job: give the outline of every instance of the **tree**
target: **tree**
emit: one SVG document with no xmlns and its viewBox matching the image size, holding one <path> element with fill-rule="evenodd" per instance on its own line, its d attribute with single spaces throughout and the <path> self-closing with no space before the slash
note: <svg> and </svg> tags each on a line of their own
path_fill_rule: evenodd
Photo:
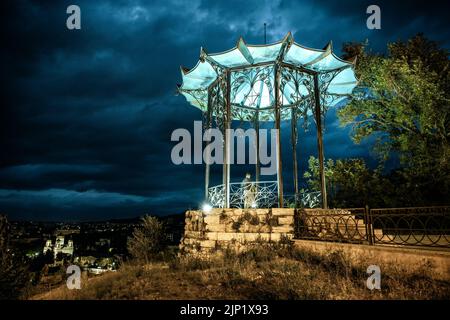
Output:
<svg viewBox="0 0 450 320">
<path fill-rule="evenodd" d="M 375 136 L 377 141 L 375 150 L 384 161 L 394 154 L 399 156 L 403 181 L 402 187 L 405 193 L 409 193 L 414 204 L 431 204 L 448 202 L 450 198 L 450 113 L 449 68 L 448 51 L 439 48 L 438 44 L 425 38 L 420 34 L 406 42 L 398 42 L 388 45 L 388 56 L 373 55 L 365 49 L 367 44 L 345 44 L 344 51 L 348 55 L 357 54 L 356 72 L 362 88 L 349 104 L 339 110 L 338 114 L 341 125 L 352 125 L 352 138 L 357 143 L 370 136 Z"/>
<path fill-rule="evenodd" d="M 24 261 L 14 253 L 9 246 L 9 233 L 10 226 L 5 215 L 0 215 L 0 299 L 16 299 L 20 297 L 24 289 L 29 282 L 30 276 L 28 269 Z"/>
<path fill-rule="evenodd" d="M 381 166 L 374 170 L 368 168 L 363 159 L 340 159 L 336 160 L 328 159 L 325 164 L 325 172 L 330 206 L 343 208 L 371 206 L 372 207 L 394 207 L 400 204 L 403 197 L 398 191 L 393 182 L 395 179 L 394 174 L 388 177 L 382 174 Z M 304 174 L 310 190 L 319 191 L 320 187 L 319 163 L 317 158 L 311 156 L 308 162 L 308 169 Z"/>
<path fill-rule="evenodd" d="M 141 219 L 141 225 L 135 228 L 133 232 L 132 237 L 128 239 L 127 245 L 128 251 L 134 259 L 147 263 L 160 257 L 162 252 L 166 247 L 165 226 L 158 218 L 147 215 Z"/>
</svg>

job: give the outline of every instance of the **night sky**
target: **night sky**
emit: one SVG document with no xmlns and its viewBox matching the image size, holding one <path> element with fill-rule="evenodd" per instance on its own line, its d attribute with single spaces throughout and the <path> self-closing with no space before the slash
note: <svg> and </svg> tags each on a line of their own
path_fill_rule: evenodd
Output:
<svg viewBox="0 0 450 320">
<path fill-rule="evenodd" d="M 418 1 L 263 1 L 196 1 L 137 1 L 115 0 L 37 1 L 16 0 L 1 2 L 2 46 L 1 54 L 2 96 L 0 119 L 0 212 L 14 219 L 51 220 L 92 220 L 138 216 L 147 213 L 165 215 L 198 207 L 203 197 L 203 165 L 172 165 L 169 152 L 176 143 L 170 141 L 171 132 L 177 128 L 193 129 L 193 121 L 202 119 L 200 112 L 188 104 L 183 97 L 175 95 L 176 84 L 181 82 L 180 65 L 193 67 L 198 59 L 201 45 L 211 53 L 231 49 L 241 34 L 249 44 L 263 44 L 263 23 L 267 22 L 267 42 L 276 42 L 290 30 L 297 42 L 308 47 L 323 48 L 331 39 L 339 55 L 343 42 L 368 40 L 373 51 L 384 52 L 387 42 L 408 38 L 420 32 L 450 49 L 448 9 L 444 2 Z M 371 140 L 356 146 L 349 139 L 349 129 L 340 127 L 334 111 L 327 114 L 324 140 L 326 158 L 364 157 L 372 166 L 376 159 L 371 152 Z M 308 155 L 316 155 L 316 136 L 313 126 L 307 134 L 300 130 L 299 152 L 301 171 L 305 169 Z M 66 25 L 66 9 L 71 3 L 81 7 L 81 30 L 67 30 Z M 366 29 L 366 7 L 377 3 L 381 8 L 381 30 Z M 292 184 L 292 174 L 288 142 L 283 144 L 284 174 L 287 190 Z M 241 181 L 245 168 L 232 168 L 232 181 Z M 213 168 L 214 182 L 220 181 L 220 168 Z M 289 140 L 289 131 L 286 123 L 283 138 Z"/>
</svg>

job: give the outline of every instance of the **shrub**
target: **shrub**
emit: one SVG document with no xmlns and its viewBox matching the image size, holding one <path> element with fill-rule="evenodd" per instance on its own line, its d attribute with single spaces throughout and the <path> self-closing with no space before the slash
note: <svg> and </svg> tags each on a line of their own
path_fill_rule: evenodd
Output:
<svg viewBox="0 0 450 320">
<path fill-rule="evenodd" d="M 132 237 L 128 239 L 127 246 L 128 251 L 133 258 L 142 262 L 147 263 L 151 261 L 160 259 L 163 255 L 164 251 L 167 247 L 165 236 L 165 229 L 164 225 L 158 218 L 146 215 L 142 219 L 141 225 L 135 228 L 133 232 Z"/>
</svg>

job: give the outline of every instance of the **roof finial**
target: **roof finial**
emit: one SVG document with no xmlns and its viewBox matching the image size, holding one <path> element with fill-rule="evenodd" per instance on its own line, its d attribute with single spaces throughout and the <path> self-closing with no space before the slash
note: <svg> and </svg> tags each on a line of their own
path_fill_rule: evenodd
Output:
<svg viewBox="0 0 450 320">
<path fill-rule="evenodd" d="M 264 23 L 264 44 L 267 44 L 266 29 L 266 23 Z"/>
</svg>

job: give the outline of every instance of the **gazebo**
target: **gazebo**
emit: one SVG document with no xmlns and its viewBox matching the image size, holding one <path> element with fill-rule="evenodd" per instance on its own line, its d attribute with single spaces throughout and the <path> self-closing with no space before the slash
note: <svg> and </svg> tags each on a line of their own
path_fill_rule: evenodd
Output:
<svg viewBox="0 0 450 320">
<path fill-rule="evenodd" d="M 224 52 L 209 54 L 201 47 L 199 61 L 193 69 L 181 68 L 183 82 L 178 87 L 178 92 L 185 96 L 188 102 L 202 111 L 204 128 L 211 128 L 215 125 L 223 132 L 231 128 L 233 120 L 251 122 L 258 133 L 261 122 L 273 121 L 276 130 L 280 130 L 282 121 L 290 120 L 295 202 L 301 201 L 303 206 L 313 206 L 313 198 L 320 201 L 323 208 L 327 208 L 327 197 L 324 170 L 324 154 L 322 136 L 322 121 L 327 110 L 350 96 L 357 83 L 354 71 L 354 61 L 346 61 L 339 58 L 333 51 L 331 42 L 323 49 L 311 49 L 294 42 L 293 36 L 289 32 L 282 40 L 272 44 L 249 45 L 240 37 L 235 47 Z M 316 126 L 320 174 L 321 190 L 315 194 L 299 194 L 297 155 L 297 125 L 299 117 L 305 119 L 309 116 L 313 116 Z M 210 187 L 210 164 L 205 164 L 205 199 L 214 207 L 242 207 L 242 183 L 230 183 L 230 141 L 224 133 L 223 146 L 223 184 Z M 277 134 L 276 141 L 276 181 L 260 181 L 259 134 L 256 134 L 256 150 L 255 181 L 251 181 L 257 188 L 254 207 L 284 206 L 281 146 L 281 134 Z"/>
</svg>

